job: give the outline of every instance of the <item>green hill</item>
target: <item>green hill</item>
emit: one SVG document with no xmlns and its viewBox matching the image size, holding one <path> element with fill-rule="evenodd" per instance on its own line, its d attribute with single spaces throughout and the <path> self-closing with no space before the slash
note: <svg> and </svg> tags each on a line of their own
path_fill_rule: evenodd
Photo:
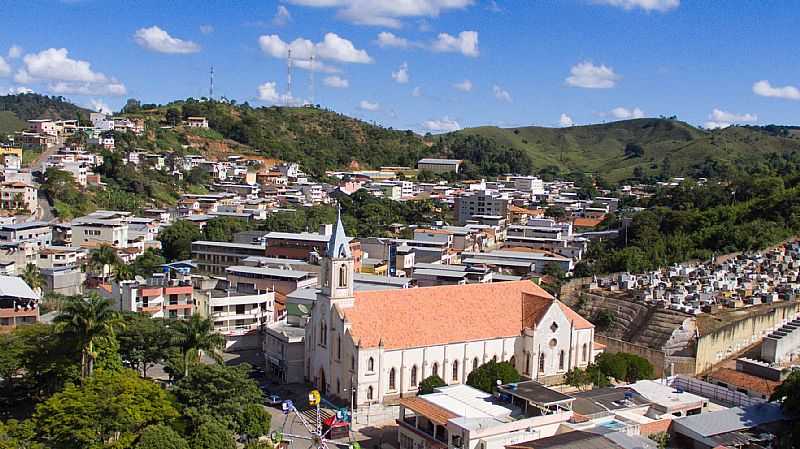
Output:
<svg viewBox="0 0 800 449">
<path fill-rule="evenodd" d="M 7 111 L 0 111 L 0 135 L 8 134 L 24 129 L 26 125 L 26 123 L 18 118 L 13 112 Z"/>
<path fill-rule="evenodd" d="M 76 105 L 59 96 L 49 96 L 32 93 L 22 94 L 0 96 L 0 112 L 6 111 L 14 114 L 18 120 L 23 121 L 40 118 L 58 120 L 64 120 L 75 119 L 88 120 L 89 116 L 90 110 Z"/>
<path fill-rule="evenodd" d="M 712 174 L 714 167 L 742 162 L 754 162 L 768 154 L 800 151 L 800 137 L 795 133 L 784 131 L 774 132 L 766 127 L 730 127 L 722 130 L 706 131 L 676 120 L 662 119 L 636 119 L 602 124 L 561 128 L 526 127 L 514 128 L 481 127 L 465 129 L 443 137 L 444 142 L 457 136 L 477 136 L 493 140 L 498 146 L 521 150 L 531 159 L 535 172 L 548 167 L 565 171 L 577 171 L 597 173 L 611 180 L 619 180 L 632 176 L 637 166 L 647 175 L 669 174 L 674 176 Z M 625 147 L 630 144 L 639 145 L 644 153 L 639 157 L 625 153 Z M 454 153 L 445 149 L 445 155 Z"/>
</svg>

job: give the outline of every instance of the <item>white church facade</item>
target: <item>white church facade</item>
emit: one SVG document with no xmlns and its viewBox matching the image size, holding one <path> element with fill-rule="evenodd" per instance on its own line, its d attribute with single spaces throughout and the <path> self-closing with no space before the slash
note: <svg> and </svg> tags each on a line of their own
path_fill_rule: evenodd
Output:
<svg viewBox="0 0 800 449">
<path fill-rule="evenodd" d="M 470 372 L 489 360 L 510 361 L 525 378 L 540 379 L 562 375 L 574 367 L 584 367 L 593 361 L 594 326 L 530 281 L 441 286 L 394 290 L 353 292 L 353 261 L 342 224 L 339 220 L 327 246 L 320 273 L 321 291 L 313 306 L 306 330 L 306 378 L 325 395 L 334 396 L 357 407 L 396 402 L 400 397 L 416 395 L 420 381 L 435 374 L 449 384 L 465 383 Z"/>
</svg>

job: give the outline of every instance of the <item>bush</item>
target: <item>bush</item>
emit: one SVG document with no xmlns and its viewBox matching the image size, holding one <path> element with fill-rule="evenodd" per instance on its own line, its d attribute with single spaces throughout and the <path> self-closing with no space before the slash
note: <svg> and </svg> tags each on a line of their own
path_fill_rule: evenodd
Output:
<svg viewBox="0 0 800 449">
<path fill-rule="evenodd" d="M 433 375 L 428 377 L 421 381 L 419 385 L 418 394 L 428 394 L 433 392 L 435 388 L 446 386 L 446 384 L 438 375 Z"/>
<path fill-rule="evenodd" d="M 210 417 L 204 416 L 199 419 L 194 433 L 191 438 L 191 449 L 235 449 L 236 445 L 235 438 L 232 432 L 229 431 L 225 425 Z"/>
<path fill-rule="evenodd" d="M 502 385 L 520 381 L 520 376 L 513 365 L 508 362 L 497 362 L 493 359 L 477 368 L 470 373 L 467 379 L 467 384 L 473 387 L 488 393 L 494 393 L 498 379 Z"/>
<path fill-rule="evenodd" d="M 151 425 L 144 430 L 138 442 L 135 447 L 137 449 L 189 449 L 189 445 L 184 438 L 169 426 L 158 424 L 160 425 Z"/>
</svg>

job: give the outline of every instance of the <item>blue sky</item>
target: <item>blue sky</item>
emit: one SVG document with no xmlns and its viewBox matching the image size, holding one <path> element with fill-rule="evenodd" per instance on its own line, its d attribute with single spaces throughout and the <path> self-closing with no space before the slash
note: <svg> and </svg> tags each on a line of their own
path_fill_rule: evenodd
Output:
<svg viewBox="0 0 800 449">
<path fill-rule="evenodd" d="M 800 105 L 800 54 L 793 50 L 797 41 L 796 23 L 800 23 L 800 5 L 792 1 L 598 0 L 401 0 L 169 1 L 103 2 L 95 0 L 29 1 L 4 9 L 0 46 L 0 92 L 24 89 L 65 96 L 82 105 L 105 105 L 116 110 L 130 97 L 153 103 L 207 95 L 209 66 L 215 66 L 215 95 L 261 105 L 311 101 L 309 57 L 315 56 L 314 102 L 343 113 L 397 128 L 438 131 L 485 124 L 558 126 L 592 123 L 642 116 L 674 115 L 695 125 L 724 126 L 734 123 L 796 124 Z M 291 99 L 286 94 L 286 52 L 291 47 L 296 63 Z"/>
</svg>

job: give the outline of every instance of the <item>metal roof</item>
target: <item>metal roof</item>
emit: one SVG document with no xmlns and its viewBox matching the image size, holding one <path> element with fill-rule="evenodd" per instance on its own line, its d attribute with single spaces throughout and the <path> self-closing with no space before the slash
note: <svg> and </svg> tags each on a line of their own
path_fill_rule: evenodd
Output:
<svg viewBox="0 0 800 449">
<path fill-rule="evenodd" d="M 6 297 L 39 300 L 39 296 L 19 277 L 13 276 L 4 276 L 0 275 L 0 297 Z"/>
<path fill-rule="evenodd" d="M 259 275 L 267 277 L 301 279 L 307 277 L 309 277 L 313 274 L 305 271 L 278 269 L 261 267 L 241 266 L 232 266 L 226 269 L 226 272 L 233 273 L 246 273 Z"/>
<path fill-rule="evenodd" d="M 764 403 L 746 407 L 737 407 L 680 418 L 673 421 L 677 431 L 685 429 L 705 437 L 751 428 L 764 424 L 784 420 L 785 417 L 779 405 L 771 403 Z"/>
</svg>

